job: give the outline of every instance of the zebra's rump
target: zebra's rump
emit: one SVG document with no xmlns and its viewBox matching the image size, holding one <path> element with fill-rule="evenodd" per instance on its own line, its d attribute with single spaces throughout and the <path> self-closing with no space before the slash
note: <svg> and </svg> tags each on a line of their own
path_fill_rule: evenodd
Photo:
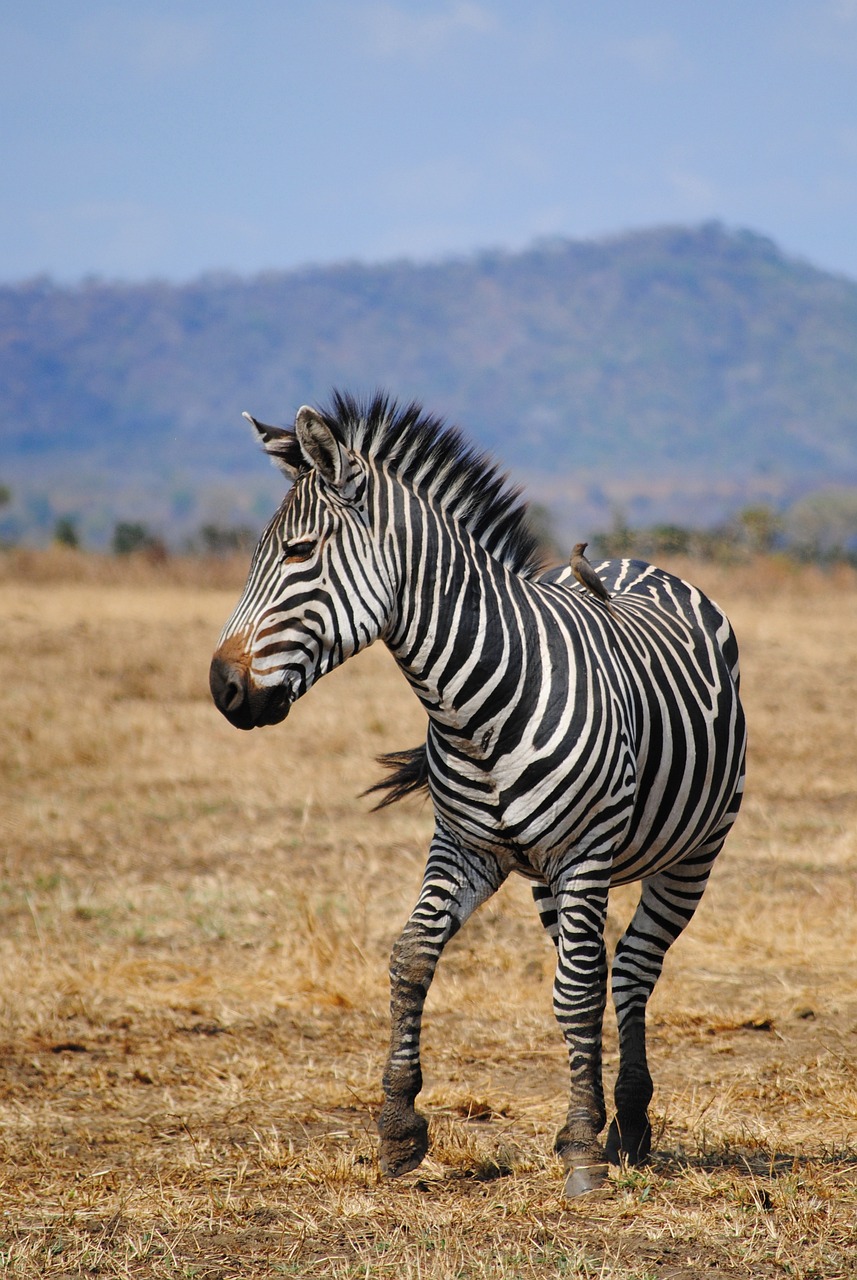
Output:
<svg viewBox="0 0 857 1280">
<path fill-rule="evenodd" d="M 739 656 L 735 634 L 723 610 L 694 585 L 647 562 L 633 559 L 612 559 L 593 566 L 611 595 L 609 618 L 605 622 L 603 603 L 578 584 L 568 566 L 547 572 L 538 583 L 571 594 L 599 619 L 598 634 L 614 652 L 632 701 L 630 721 L 634 726 L 637 773 L 633 817 L 614 855 L 614 884 L 643 878 L 721 839 L 734 821 L 743 793 L 746 729 L 739 694 Z"/>
</svg>

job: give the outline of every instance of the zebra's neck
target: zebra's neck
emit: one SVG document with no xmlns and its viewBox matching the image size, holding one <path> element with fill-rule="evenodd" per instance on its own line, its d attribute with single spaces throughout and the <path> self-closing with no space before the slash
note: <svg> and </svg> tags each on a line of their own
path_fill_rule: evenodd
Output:
<svg viewBox="0 0 857 1280">
<path fill-rule="evenodd" d="M 522 624 L 523 615 L 531 613 L 531 586 L 494 559 L 462 528 L 446 523 L 443 514 L 412 500 L 407 556 L 396 565 L 396 607 L 383 638 L 440 734 L 468 746 L 467 755 L 477 755 L 496 738 L 498 721 L 512 703 L 520 709 L 524 653 L 533 629 Z"/>
</svg>

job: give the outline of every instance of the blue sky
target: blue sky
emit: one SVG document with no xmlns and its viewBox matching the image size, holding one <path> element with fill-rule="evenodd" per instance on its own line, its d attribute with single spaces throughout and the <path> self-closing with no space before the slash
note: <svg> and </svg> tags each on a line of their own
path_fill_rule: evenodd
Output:
<svg viewBox="0 0 857 1280">
<path fill-rule="evenodd" d="M 0 281 L 47 273 L 64 282 L 86 277 L 186 280 L 206 271 L 256 272 L 345 260 L 429 259 L 494 247 L 521 248 L 544 236 L 601 237 L 637 227 L 718 219 L 770 235 L 787 251 L 857 280 L 857 0 L 425 0 L 133 0 L 0 0 Z"/>
</svg>

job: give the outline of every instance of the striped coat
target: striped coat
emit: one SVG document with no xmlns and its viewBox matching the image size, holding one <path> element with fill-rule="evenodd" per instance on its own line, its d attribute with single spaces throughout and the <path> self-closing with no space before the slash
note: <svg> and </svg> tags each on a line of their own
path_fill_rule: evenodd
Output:
<svg viewBox="0 0 857 1280">
<path fill-rule="evenodd" d="M 223 632 L 210 669 L 214 701 L 238 728 L 278 722 L 316 679 L 377 638 L 383 638 L 428 713 L 426 745 L 389 757 L 388 800 L 426 786 L 437 820 L 421 894 L 391 957 L 392 1032 L 380 1121 L 382 1168 L 394 1175 L 416 1166 L 427 1150 L 427 1124 L 413 1105 L 422 1083 L 419 1044 L 423 1002 L 444 943 L 512 871 L 530 878 L 541 919 L 558 947 L 553 1005 L 569 1049 L 572 1097 L 555 1145 L 568 1170 L 567 1194 L 575 1196 L 601 1184 L 608 1160 L 643 1161 L 649 1150 L 648 1104 L 653 1090 L 645 1051 L 645 1008 L 668 947 L 690 919 L 741 801 L 746 731 L 738 692 L 737 646 L 722 610 L 688 583 L 640 561 L 610 561 L 596 568 L 613 597 L 609 605 L 578 585 L 569 569 L 540 574 L 517 494 L 456 435 L 412 406 L 401 411 L 380 397 L 367 407 L 339 396 L 327 413 L 302 408 L 293 433 L 254 423 L 264 447 L 295 484 L 260 540 L 242 598 Z M 610 884 L 641 880 L 641 901 L 613 957 L 612 984 L 620 1035 L 620 1064 L 606 1149 L 597 1140 L 606 1119 L 599 1060 L 607 980 L 603 930 Z"/>
</svg>

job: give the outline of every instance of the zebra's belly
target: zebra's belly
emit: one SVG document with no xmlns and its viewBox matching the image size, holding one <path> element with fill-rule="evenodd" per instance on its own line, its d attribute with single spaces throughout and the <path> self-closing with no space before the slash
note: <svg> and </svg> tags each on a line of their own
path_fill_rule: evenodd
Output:
<svg viewBox="0 0 857 1280">
<path fill-rule="evenodd" d="M 601 796 L 565 789 L 560 800 L 550 799 L 543 789 L 535 787 L 524 795 L 510 797 L 500 786 L 486 784 L 485 774 L 478 777 L 478 785 L 470 789 L 459 773 L 454 794 L 449 787 L 431 785 L 436 815 L 467 849 L 497 861 L 506 874 L 516 873 L 535 880 L 543 878 L 550 862 L 571 849 L 581 856 L 596 846 L 618 848 L 627 843 L 634 816 L 634 788 L 616 783 Z"/>
<path fill-rule="evenodd" d="M 550 881 L 558 863 L 568 865 L 583 859 L 597 848 L 616 848 L 611 885 L 622 885 L 646 878 L 679 861 L 704 842 L 711 830 L 706 829 L 690 841 L 686 833 L 671 840 L 656 838 L 650 833 L 638 833 L 638 838 L 624 841 L 617 839 L 604 841 L 603 833 L 597 824 L 588 825 L 581 830 L 567 833 L 563 839 L 547 832 L 542 839 L 525 845 L 508 837 L 501 826 L 462 821 L 449 813 L 437 808 L 437 813 L 444 826 L 453 832 L 465 848 L 496 861 L 505 875 L 516 874 L 530 880 Z"/>
<path fill-rule="evenodd" d="M 614 860 L 613 884 L 624 884 L 647 877 L 680 860 L 705 843 L 720 826 L 733 789 L 722 789 L 717 802 L 710 791 L 693 804 L 692 770 L 665 770 L 645 800 L 638 792 L 635 763 L 627 758 L 601 782 L 596 779 L 581 787 L 579 778 L 567 779 L 563 786 L 554 778 L 520 791 L 480 771 L 459 770 L 453 786 L 432 777 L 430 787 L 437 816 L 466 848 L 496 860 L 506 874 L 516 873 L 532 879 L 549 879 L 558 862 L 578 861 L 595 851 L 611 850 Z M 652 793 L 660 798 L 660 803 L 651 803 Z"/>
</svg>

